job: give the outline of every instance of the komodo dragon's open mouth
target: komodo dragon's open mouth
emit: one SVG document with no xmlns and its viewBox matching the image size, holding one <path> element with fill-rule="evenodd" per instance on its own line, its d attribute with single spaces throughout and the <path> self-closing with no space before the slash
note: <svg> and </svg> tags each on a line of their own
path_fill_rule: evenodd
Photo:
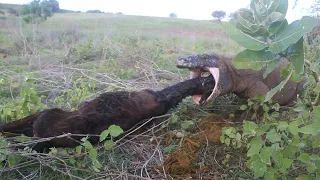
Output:
<svg viewBox="0 0 320 180">
<path fill-rule="evenodd" d="M 220 72 L 218 68 L 214 67 L 203 67 L 205 68 L 200 68 L 190 69 L 190 78 L 196 78 L 201 76 L 204 77 L 209 76 L 211 73 L 213 76 L 215 81 L 215 85 L 213 90 L 212 92 L 207 98 L 204 102 L 200 102 L 201 99 L 203 95 L 201 94 L 197 95 L 193 95 L 192 97 L 193 101 L 197 104 L 205 105 L 206 104 L 213 99 L 216 98 L 216 94 L 218 94 L 217 86 L 219 82 L 220 77 Z"/>
<path fill-rule="evenodd" d="M 221 83 L 220 78 L 221 80 L 221 73 L 219 67 L 220 66 L 217 62 L 217 58 L 213 55 L 203 54 L 196 54 L 198 55 L 193 55 L 182 57 L 177 60 L 177 65 L 175 65 L 179 68 L 188 68 L 190 71 L 190 78 L 196 78 L 200 76 L 207 76 L 211 74 L 213 76 L 215 83 L 214 87 L 210 95 L 206 93 L 204 97 L 201 93 L 201 95 L 193 95 L 193 101 L 197 104 L 204 105 L 211 101 L 215 98 L 219 96 L 222 90 Z"/>
</svg>

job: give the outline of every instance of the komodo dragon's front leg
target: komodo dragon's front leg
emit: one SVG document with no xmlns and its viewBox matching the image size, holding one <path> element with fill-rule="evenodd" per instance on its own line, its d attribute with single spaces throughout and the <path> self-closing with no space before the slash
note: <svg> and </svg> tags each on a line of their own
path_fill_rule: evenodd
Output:
<svg viewBox="0 0 320 180">
<path fill-rule="evenodd" d="M 270 90 L 267 85 L 266 85 L 261 81 L 257 81 L 256 83 L 246 90 L 245 96 L 247 96 L 244 98 L 248 98 L 250 99 L 255 97 L 259 95 L 264 95 L 268 92 L 270 91 Z"/>
</svg>

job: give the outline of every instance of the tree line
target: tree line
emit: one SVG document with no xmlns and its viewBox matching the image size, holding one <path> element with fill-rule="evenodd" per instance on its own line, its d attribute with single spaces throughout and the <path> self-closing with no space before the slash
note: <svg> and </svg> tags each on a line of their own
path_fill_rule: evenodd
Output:
<svg viewBox="0 0 320 180">
<path fill-rule="evenodd" d="M 59 4 L 57 0 L 33 0 L 33 1 L 29 3 L 24 5 L 21 13 L 23 17 L 23 20 L 28 23 L 35 23 L 39 21 L 45 20 L 53 15 L 53 13 L 58 12 L 60 9 Z"/>
</svg>

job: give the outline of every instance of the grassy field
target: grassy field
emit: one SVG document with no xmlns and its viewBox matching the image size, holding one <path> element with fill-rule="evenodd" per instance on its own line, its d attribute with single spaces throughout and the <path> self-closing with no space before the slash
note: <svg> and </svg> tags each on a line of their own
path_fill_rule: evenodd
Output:
<svg viewBox="0 0 320 180">
<path fill-rule="evenodd" d="M 81 102 L 91 99 L 104 91 L 154 89 L 159 89 L 187 78 L 188 70 L 180 70 L 175 67 L 175 62 L 180 56 L 201 53 L 207 53 L 230 54 L 239 52 L 241 48 L 232 41 L 225 32 L 225 26 L 224 22 L 187 20 L 172 18 L 163 18 L 106 14 L 70 13 L 57 14 L 40 24 L 26 24 L 18 17 L 10 15 L 3 15 L 0 19 L 0 103 L 1 121 L 5 122 L 17 119 L 25 115 L 20 113 L 23 108 L 28 107 L 28 113 L 46 108 L 59 107 L 66 109 L 76 109 Z M 59 150 L 53 154 L 38 154 L 28 155 L 12 150 L 14 164 L 4 164 L 0 179 L 134 179 L 149 179 L 202 178 L 206 179 L 223 178 L 228 179 L 242 177 L 250 178 L 251 174 L 246 174 L 242 160 L 241 153 L 233 153 L 232 161 L 226 162 L 226 154 L 230 154 L 229 149 L 216 143 L 218 139 L 210 140 L 196 136 L 201 128 L 201 117 L 206 117 L 209 113 L 225 114 L 232 113 L 231 109 L 238 107 L 231 97 L 224 97 L 222 102 L 217 101 L 215 105 L 201 108 L 194 105 L 188 97 L 178 107 L 162 117 L 160 123 L 156 124 L 150 129 L 137 128 L 138 133 L 133 133 L 124 139 L 118 140 L 113 150 L 108 151 L 100 150 L 98 156 L 103 167 L 100 172 L 93 172 L 86 156 L 72 154 L 73 150 Z M 215 119 L 220 119 L 212 114 L 208 118 Z M 212 128 L 219 131 L 222 126 Z M 178 153 L 180 161 L 174 158 Z M 188 144 L 193 146 L 186 148 Z"/>
</svg>

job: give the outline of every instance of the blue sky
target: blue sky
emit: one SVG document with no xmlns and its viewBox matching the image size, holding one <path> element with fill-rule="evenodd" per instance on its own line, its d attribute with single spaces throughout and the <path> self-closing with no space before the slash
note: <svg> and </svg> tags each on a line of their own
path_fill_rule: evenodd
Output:
<svg viewBox="0 0 320 180">
<path fill-rule="evenodd" d="M 83 0 L 79 1 L 69 0 L 58 0 L 61 9 L 77 10 L 84 11 L 89 10 L 98 9 L 105 12 L 121 12 L 128 15 L 136 15 L 151 16 L 168 17 L 169 14 L 173 12 L 177 14 L 179 18 L 191 19 L 204 20 L 212 19 L 211 13 L 216 10 L 222 10 L 227 12 L 227 14 L 235 11 L 240 8 L 248 6 L 251 0 L 91 0 L 87 1 Z M 290 22 L 296 19 L 300 19 L 302 15 L 307 14 L 306 8 L 310 6 L 315 0 L 301 0 L 297 7 L 294 10 L 292 9 L 294 0 L 289 0 L 289 8 L 287 18 Z M 0 0 L 0 3 L 25 4 L 32 0 Z"/>
</svg>

